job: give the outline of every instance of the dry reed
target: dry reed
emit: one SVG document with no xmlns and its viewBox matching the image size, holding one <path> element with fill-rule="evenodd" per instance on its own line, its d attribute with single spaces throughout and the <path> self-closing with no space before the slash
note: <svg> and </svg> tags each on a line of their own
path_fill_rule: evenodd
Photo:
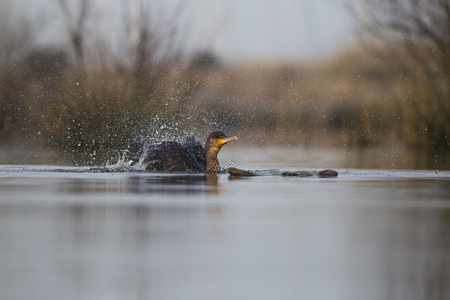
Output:
<svg viewBox="0 0 450 300">
<path fill-rule="evenodd" d="M 448 106 L 447 100 L 432 97 L 426 86 L 410 73 L 415 66 L 399 63 L 396 56 L 375 57 L 362 51 L 352 50 L 323 63 L 308 64 L 202 65 L 198 63 L 187 66 L 178 64 L 150 66 L 137 73 L 127 69 L 90 70 L 83 73 L 67 64 L 52 72 L 31 72 L 25 61 L 0 75 L 0 102 L 2 109 L 0 120 L 2 143 L 24 141 L 44 143 L 66 151 L 94 153 L 116 151 L 131 137 L 138 134 L 171 138 L 180 138 L 185 135 L 195 134 L 202 139 L 215 127 L 240 136 L 243 143 L 256 144 L 276 143 L 322 147 L 364 147 L 394 145 L 431 150 L 448 151 L 450 147 L 448 142 L 449 122 L 448 110 L 439 109 L 440 105 Z"/>
</svg>

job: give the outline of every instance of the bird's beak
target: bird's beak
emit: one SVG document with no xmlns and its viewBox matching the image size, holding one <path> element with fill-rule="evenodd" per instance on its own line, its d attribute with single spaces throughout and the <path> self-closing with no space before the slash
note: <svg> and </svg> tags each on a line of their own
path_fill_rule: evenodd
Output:
<svg viewBox="0 0 450 300">
<path fill-rule="evenodd" d="M 218 145 L 223 145 L 227 143 L 238 139 L 237 135 L 232 137 L 226 137 L 218 139 L 217 142 Z"/>
</svg>

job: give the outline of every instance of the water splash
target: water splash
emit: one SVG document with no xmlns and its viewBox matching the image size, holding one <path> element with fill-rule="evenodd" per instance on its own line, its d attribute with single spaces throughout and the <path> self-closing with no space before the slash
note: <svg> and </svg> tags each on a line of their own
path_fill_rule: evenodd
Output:
<svg viewBox="0 0 450 300">
<path fill-rule="evenodd" d="M 224 168 L 222 169 L 225 170 L 226 170 L 231 167 L 235 165 L 234 161 L 230 158 L 229 159 L 229 164 Z"/>
<path fill-rule="evenodd" d="M 126 157 L 126 153 L 122 151 L 121 157 L 120 155 L 116 163 L 112 164 L 108 162 L 105 167 L 106 170 L 111 171 L 120 172 L 139 171 L 139 164 L 133 164 L 132 160 L 127 160 Z"/>
</svg>

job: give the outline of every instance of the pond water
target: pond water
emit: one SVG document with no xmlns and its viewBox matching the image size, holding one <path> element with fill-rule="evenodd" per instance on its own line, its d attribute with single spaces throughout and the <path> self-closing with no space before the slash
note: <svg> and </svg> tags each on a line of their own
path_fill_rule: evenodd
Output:
<svg viewBox="0 0 450 300">
<path fill-rule="evenodd" d="M 223 174 L 178 174 L 112 171 L 104 168 L 23 165 L 2 165 L 0 169 L 0 299 L 226 299 L 450 299 L 450 172 L 438 170 L 422 171 L 340 169 L 338 178 L 263 176 L 238 178 Z M 272 161 L 256 161 L 249 161 L 247 166 L 280 167 Z M 334 167 L 323 162 L 320 167 Z"/>
</svg>

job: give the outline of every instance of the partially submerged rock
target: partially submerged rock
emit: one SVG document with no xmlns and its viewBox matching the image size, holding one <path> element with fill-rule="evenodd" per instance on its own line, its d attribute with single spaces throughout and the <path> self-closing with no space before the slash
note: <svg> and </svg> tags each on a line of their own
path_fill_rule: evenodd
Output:
<svg viewBox="0 0 450 300">
<path fill-rule="evenodd" d="M 287 171 L 289 172 L 284 172 L 275 174 L 273 175 L 290 176 L 307 177 L 314 176 L 314 173 L 306 171 Z"/>
<path fill-rule="evenodd" d="M 318 171 L 318 175 L 321 177 L 336 177 L 338 176 L 338 172 L 334 170 L 330 169 L 325 169 L 327 170 L 323 170 L 319 172 Z"/>
<path fill-rule="evenodd" d="M 226 170 L 232 175 L 237 176 L 258 176 L 258 175 L 250 171 L 248 171 L 232 167 L 230 167 Z"/>
<path fill-rule="evenodd" d="M 316 176 L 324 178 L 329 177 L 336 177 L 338 176 L 338 172 L 334 170 L 328 169 L 324 170 L 311 172 L 307 171 L 290 171 L 267 174 L 264 174 L 265 175 L 291 176 L 306 177 Z M 261 176 L 262 174 L 255 173 L 254 171 L 238 169 L 238 168 L 231 167 L 226 170 L 230 173 L 231 176 Z"/>
</svg>

